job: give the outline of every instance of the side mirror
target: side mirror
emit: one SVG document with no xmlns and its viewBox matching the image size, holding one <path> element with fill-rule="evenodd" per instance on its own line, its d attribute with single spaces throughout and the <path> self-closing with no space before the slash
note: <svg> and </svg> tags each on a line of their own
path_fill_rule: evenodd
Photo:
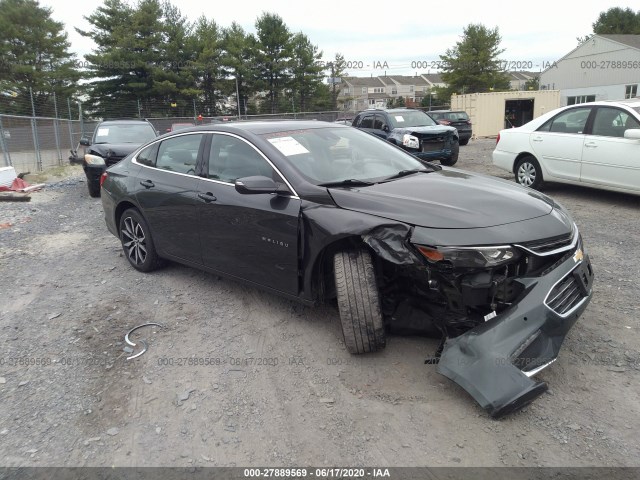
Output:
<svg viewBox="0 0 640 480">
<path fill-rule="evenodd" d="M 389 132 L 390 130 L 388 126 L 386 125 L 384 125 L 382 129 L 385 132 Z"/>
<path fill-rule="evenodd" d="M 242 194 L 269 194 L 281 192 L 277 183 L 271 178 L 264 176 L 251 176 L 237 179 L 235 182 L 235 190 Z"/>
<path fill-rule="evenodd" d="M 80 140 L 80 145 L 87 146 L 91 145 L 90 144 L 90 142 L 88 138 L 86 137 L 82 137 Z"/>
<path fill-rule="evenodd" d="M 640 129 L 628 129 L 624 131 L 624 138 L 638 140 L 640 140 Z"/>
</svg>

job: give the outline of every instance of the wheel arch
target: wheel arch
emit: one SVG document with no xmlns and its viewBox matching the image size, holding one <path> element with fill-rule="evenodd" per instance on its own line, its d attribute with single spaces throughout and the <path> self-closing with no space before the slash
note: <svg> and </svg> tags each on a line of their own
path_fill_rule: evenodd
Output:
<svg viewBox="0 0 640 480">
<path fill-rule="evenodd" d="M 547 173 L 544 170 L 542 165 L 534 154 L 529 152 L 521 152 L 515 157 L 512 168 L 512 173 L 516 175 L 516 169 L 519 162 L 522 158 L 529 156 L 533 157 L 537 162 L 543 170 L 543 173 Z"/>
<path fill-rule="evenodd" d="M 334 272 L 334 254 L 340 251 L 361 249 L 365 249 L 370 253 L 375 264 L 378 264 L 378 257 L 371 247 L 364 242 L 361 235 L 354 234 L 336 239 L 324 246 L 317 254 L 313 262 L 312 273 L 310 278 L 312 295 L 318 301 L 323 302 L 331 298 L 335 295 Z"/>
<path fill-rule="evenodd" d="M 117 206 L 114 212 L 114 216 L 115 224 L 118 234 L 120 234 L 120 221 L 123 213 L 128 209 L 132 208 L 136 210 L 144 217 L 138 206 L 129 200 L 122 200 Z"/>
</svg>

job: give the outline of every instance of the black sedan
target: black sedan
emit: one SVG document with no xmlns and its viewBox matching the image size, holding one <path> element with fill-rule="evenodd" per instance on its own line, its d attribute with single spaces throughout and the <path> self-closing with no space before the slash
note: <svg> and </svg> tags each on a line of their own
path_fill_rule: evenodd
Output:
<svg viewBox="0 0 640 480">
<path fill-rule="evenodd" d="M 119 238 L 130 266 L 147 273 L 170 260 L 228 276 L 308 304 L 336 299 L 346 347 L 352 353 L 373 352 L 384 348 L 386 331 L 407 326 L 433 332 L 442 339 L 439 349 L 426 362 L 438 365 L 437 370 L 462 386 L 495 418 L 523 406 L 547 389 L 546 384 L 532 377 L 555 360 L 565 335 L 588 305 L 592 292 L 593 273 L 576 225 L 564 209 L 547 196 L 515 184 L 421 161 L 398 147 L 350 127 L 315 121 L 282 121 L 210 125 L 182 130 L 157 138 L 106 171 L 102 178 L 102 200 L 108 229 Z"/>
</svg>

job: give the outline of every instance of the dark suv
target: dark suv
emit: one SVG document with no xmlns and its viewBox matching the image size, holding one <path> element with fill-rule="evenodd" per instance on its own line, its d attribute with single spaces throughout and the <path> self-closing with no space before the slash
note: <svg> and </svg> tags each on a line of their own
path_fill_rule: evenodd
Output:
<svg viewBox="0 0 640 480">
<path fill-rule="evenodd" d="M 83 137 L 79 143 L 86 147 L 82 164 L 86 176 L 89 193 L 91 197 L 100 197 L 100 177 L 107 167 L 115 164 L 127 155 L 131 153 L 141 145 L 151 140 L 157 136 L 155 128 L 147 120 L 110 120 L 100 122 L 97 126 L 91 139 Z"/>
<path fill-rule="evenodd" d="M 440 160 L 441 164 L 449 166 L 453 165 L 457 162 L 459 151 L 459 139 L 457 130 L 452 127 L 440 125 L 422 111 L 411 109 L 373 109 L 361 112 L 354 118 L 352 126 L 383 138 L 423 160 Z"/>
<path fill-rule="evenodd" d="M 455 127 L 458 131 L 459 137 L 459 145 L 467 145 L 472 135 L 472 125 L 468 115 L 465 111 L 437 110 L 427 112 L 435 121 L 442 125 Z"/>
</svg>

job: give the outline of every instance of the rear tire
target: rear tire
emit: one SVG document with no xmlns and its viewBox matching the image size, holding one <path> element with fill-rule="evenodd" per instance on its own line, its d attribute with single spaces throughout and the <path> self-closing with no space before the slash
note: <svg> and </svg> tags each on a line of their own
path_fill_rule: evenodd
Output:
<svg viewBox="0 0 640 480">
<path fill-rule="evenodd" d="M 468 144 L 470 139 L 463 139 L 465 140 L 460 140 L 459 143 L 460 146 L 464 146 Z"/>
<path fill-rule="evenodd" d="M 374 266 L 369 252 L 365 250 L 340 251 L 334 255 L 334 270 L 337 299 L 345 345 L 348 351 L 353 354 L 367 353 L 382 350 L 386 344 L 384 325 L 381 312 L 379 294 L 375 274 Z"/>
<path fill-rule="evenodd" d="M 441 165 L 449 166 L 453 166 L 457 162 L 459 155 L 459 144 L 457 140 L 452 146 L 452 150 L 451 157 L 447 159 L 442 159 L 441 161 Z"/>
<path fill-rule="evenodd" d="M 157 254 L 148 225 L 143 217 L 137 209 L 130 208 L 123 213 L 120 219 L 120 237 L 125 257 L 126 257 L 132 267 L 142 272 L 149 272 L 158 268 L 162 265 L 162 261 Z"/>
<path fill-rule="evenodd" d="M 518 184 L 535 189 L 540 189 L 543 182 L 543 177 L 540 165 L 532 155 L 528 155 L 521 158 L 517 163 L 515 169 L 515 180 Z"/>
</svg>

